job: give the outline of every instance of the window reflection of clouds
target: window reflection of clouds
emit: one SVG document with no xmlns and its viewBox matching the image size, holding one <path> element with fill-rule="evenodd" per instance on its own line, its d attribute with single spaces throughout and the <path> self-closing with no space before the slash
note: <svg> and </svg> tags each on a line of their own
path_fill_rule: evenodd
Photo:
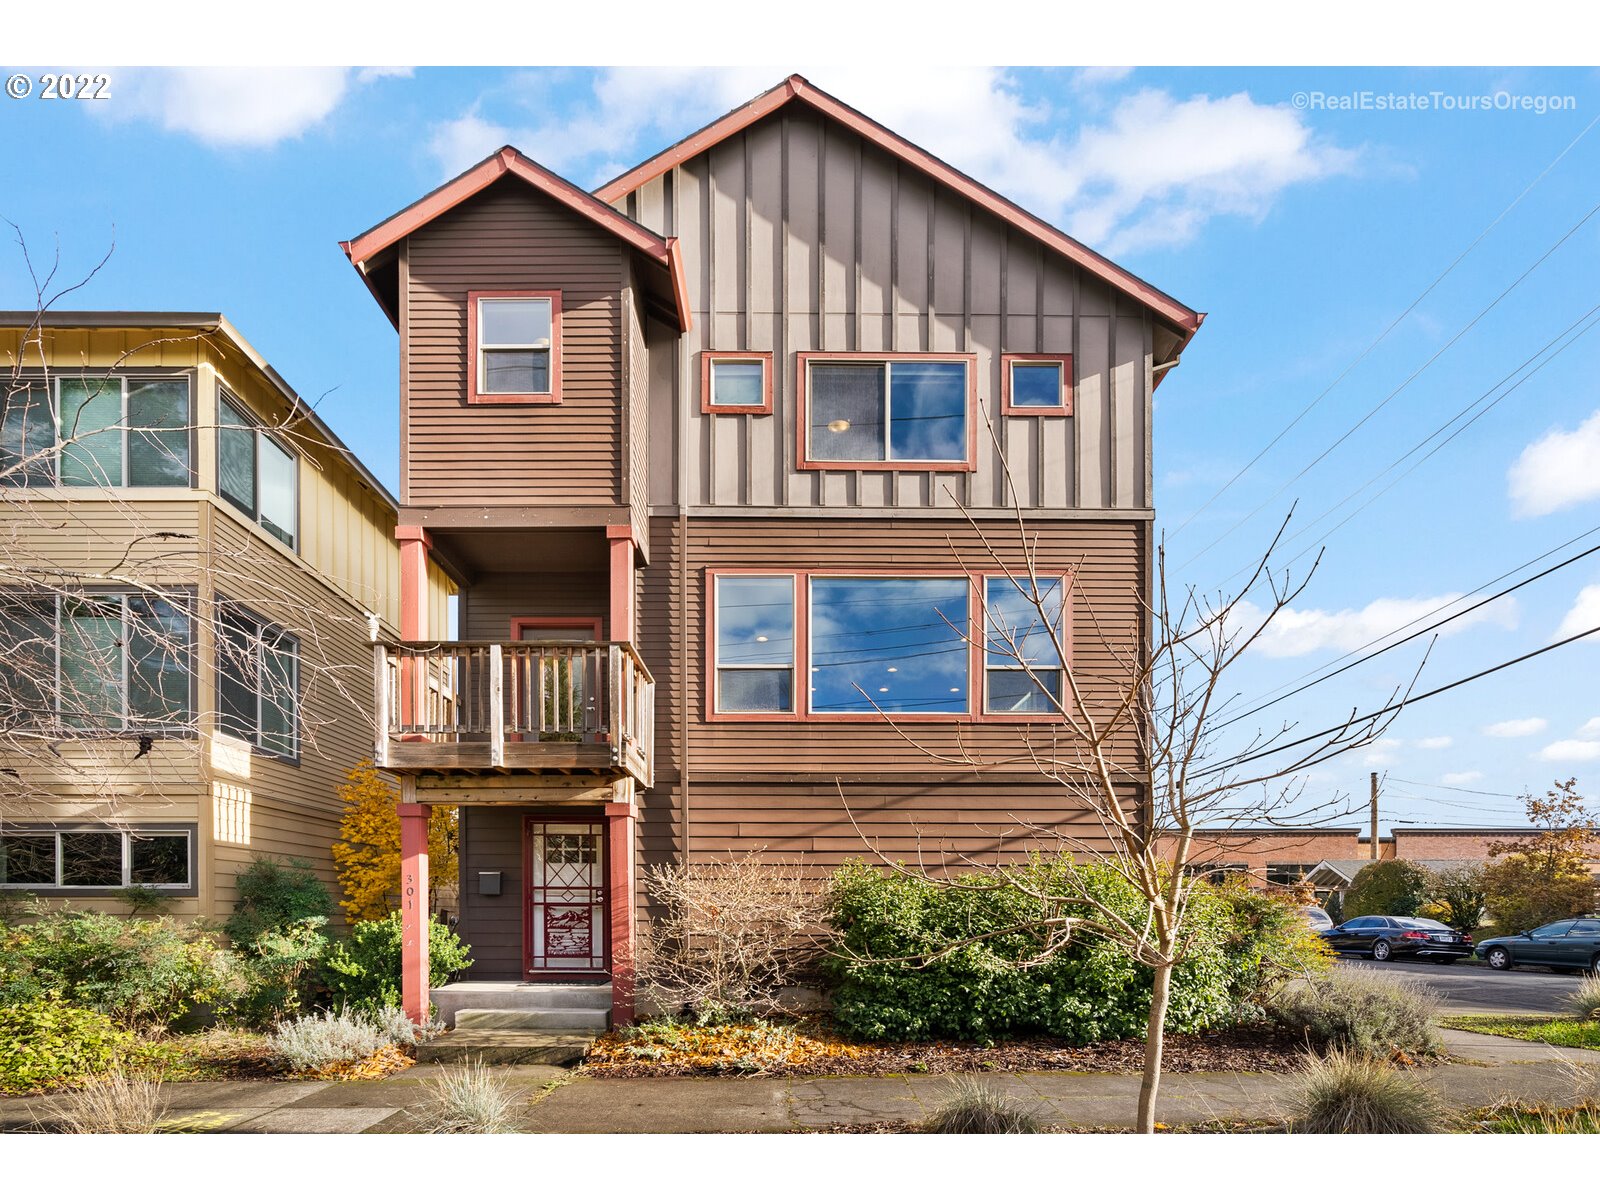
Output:
<svg viewBox="0 0 1600 1200">
<path fill-rule="evenodd" d="M 1055 625 L 1059 637 L 1063 629 L 1064 581 L 1059 577 L 1038 580 L 1041 606 L 1034 605 L 1026 578 L 989 577 L 985 589 L 986 632 L 985 636 L 987 711 L 1001 713 L 1048 713 L 1056 710 L 1052 697 L 1059 700 L 1062 690 L 1062 661 L 1045 621 Z"/>
<path fill-rule="evenodd" d="M 968 707 L 968 653 L 965 635 L 968 625 L 969 584 L 965 578 L 816 578 L 811 581 L 811 710 L 817 712 L 965 712 Z"/>
<path fill-rule="evenodd" d="M 962 363 L 894 362 L 891 367 L 890 424 L 891 458 L 898 460 L 958 461 L 966 459 L 966 366 Z"/>
<path fill-rule="evenodd" d="M 746 664 L 787 665 L 792 662 L 794 643 L 793 582 L 792 577 L 725 577 L 718 578 L 717 635 L 718 661 L 723 666 Z"/>
</svg>

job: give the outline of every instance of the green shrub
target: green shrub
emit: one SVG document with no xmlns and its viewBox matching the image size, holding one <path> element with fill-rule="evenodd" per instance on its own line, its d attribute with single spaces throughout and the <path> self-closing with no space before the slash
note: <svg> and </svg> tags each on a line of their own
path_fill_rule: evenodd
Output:
<svg viewBox="0 0 1600 1200">
<path fill-rule="evenodd" d="M 381 920 L 358 922 L 352 925 L 348 937 L 334 946 L 324 961 L 324 978 L 337 1006 L 371 1013 L 401 1003 L 402 917 L 398 912 Z M 429 941 L 430 987 L 442 986 L 452 975 L 472 965 L 468 947 L 436 918 L 430 918 Z"/>
<path fill-rule="evenodd" d="M 310 917 L 279 929 L 270 929 L 258 934 L 249 952 L 239 961 L 240 989 L 232 1009 L 233 1015 L 245 1024 L 258 1028 L 301 1012 L 310 1002 L 320 984 L 319 971 L 328 950 L 328 938 L 323 934 L 324 918 Z"/>
<path fill-rule="evenodd" d="M 1406 860 L 1390 859 L 1369 864 L 1358 871 L 1344 897 L 1342 918 L 1349 919 L 1366 915 L 1415 916 L 1428 897 L 1430 881 L 1426 870 Z"/>
<path fill-rule="evenodd" d="M 393 1043 L 375 1021 L 361 1013 L 345 1012 L 322 1012 L 298 1017 L 279 1023 L 268 1040 L 269 1049 L 283 1066 L 295 1073 L 317 1070 L 338 1065 L 359 1062 Z"/>
<path fill-rule="evenodd" d="M 1305 1039 L 1310 1048 L 1320 1052 L 1349 1051 L 1378 1055 L 1401 1053 L 1410 1055 L 1431 1054 L 1439 1047 L 1432 1023 L 1440 1005 L 1437 994 L 1400 976 L 1365 968 L 1352 968 L 1285 989 L 1267 1005 L 1268 1018 L 1286 1030 Z"/>
<path fill-rule="evenodd" d="M 1229 985 L 1239 1017 L 1259 1018 L 1268 999 L 1288 980 L 1311 978 L 1328 972 L 1337 956 L 1304 917 L 1303 904 L 1291 895 L 1253 888 L 1238 878 L 1215 885 L 1216 897 L 1226 905 L 1230 920 L 1221 948 L 1227 960 Z"/>
<path fill-rule="evenodd" d="M 76 1084 L 110 1069 L 137 1044 L 134 1035 L 119 1028 L 101 1012 L 66 1004 L 59 997 L 45 996 L 27 1002 L 0 1007 L 0 1092 L 21 1093 Z"/>
<path fill-rule="evenodd" d="M 1486 873 L 1482 864 L 1467 863 L 1430 872 L 1430 897 L 1438 912 L 1437 918 L 1462 933 L 1471 933 L 1480 927 L 1484 919 L 1487 906 Z"/>
<path fill-rule="evenodd" d="M 70 1005 L 96 1009 L 127 1028 L 165 1029 L 195 1006 L 227 999 L 234 975 L 233 960 L 212 934 L 163 917 L 157 920 L 122 918 L 91 911 L 35 910 L 37 919 L 26 925 L 0 927 L 0 1004 L 23 1003 L 54 994 Z"/>
<path fill-rule="evenodd" d="M 311 918 L 329 919 L 332 911 L 332 901 L 327 888 L 303 859 L 290 859 L 285 862 L 258 855 L 234 880 L 237 893 L 233 914 L 224 926 L 225 932 L 237 947 L 249 950 L 263 933 L 283 929 Z"/>
<path fill-rule="evenodd" d="M 994 886 L 992 876 L 967 875 L 953 887 L 901 874 L 883 875 L 859 862 L 845 865 L 835 876 L 830 895 L 830 922 L 841 939 L 833 959 L 835 1019 L 853 1035 L 876 1039 L 930 1039 L 944 1037 L 983 1041 L 1016 1034 L 1043 1033 L 1080 1044 L 1142 1035 L 1147 1021 L 1152 974 L 1106 938 L 1077 934 L 1064 946 L 1046 953 L 1053 930 L 1048 923 L 1074 914 L 1071 905 L 1028 895 L 1061 896 L 1083 888 L 1139 926 L 1144 923 L 1144 903 L 1128 882 L 1101 865 L 1075 865 L 1064 857 L 1036 859 L 1023 870 L 1027 887 Z M 1227 1020 L 1235 1009 L 1234 968 L 1224 948 L 1232 923 L 1228 905 L 1212 888 L 1197 886 L 1186 922 L 1193 938 L 1191 955 L 1174 970 L 1167 1029 L 1193 1032 Z"/>
<path fill-rule="evenodd" d="M 1299 1073 L 1291 1105 L 1290 1128 L 1292 1132 L 1318 1134 L 1422 1134 L 1442 1132 L 1447 1124 L 1447 1111 L 1440 1097 L 1422 1082 L 1386 1062 L 1362 1054 L 1337 1051 L 1322 1058 L 1310 1057 Z"/>
</svg>

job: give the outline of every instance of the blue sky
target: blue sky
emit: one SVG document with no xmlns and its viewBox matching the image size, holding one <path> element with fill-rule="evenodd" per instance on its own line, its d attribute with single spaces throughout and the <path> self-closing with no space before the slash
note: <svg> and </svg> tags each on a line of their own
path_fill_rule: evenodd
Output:
<svg viewBox="0 0 1600 1200">
<path fill-rule="evenodd" d="M 1090 243 L 1210 317 L 1156 398 L 1157 500 L 1176 580 L 1225 587 L 1262 546 L 1291 501 L 1299 502 L 1285 558 L 1326 542 L 1322 567 L 1279 631 L 1241 666 L 1237 687 L 1257 698 L 1600 524 L 1600 408 L 1591 367 L 1600 333 L 1587 333 L 1337 530 L 1330 528 L 1398 474 L 1334 508 L 1600 302 L 1600 216 L 1583 224 L 1483 317 L 1478 315 L 1595 207 L 1600 160 L 1600 82 L 1592 71 L 1515 69 L 948 69 L 937 72 L 795 65 L 723 69 L 111 70 L 111 100 L 69 103 L 1 100 L 0 216 L 21 226 L 36 260 L 60 245 L 64 278 L 81 276 L 115 240 L 113 258 L 70 307 L 223 310 L 386 482 L 395 482 L 397 339 L 336 246 L 506 141 L 590 187 L 796 70 Z M 1386 772 L 1384 818 L 1474 825 L 1516 815 L 1515 792 L 1600 771 L 1600 643 L 1581 642 L 1404 712 L 1384 744 L 1316 771 L 1306 795 L 1365 794 L 1367 770 Z M 1425 690 L 1600 622 L 1600 554 L 1454 626 L 1429 657 L 1419 687 Z M 1261 713 L 1308 732 L 1381 702 L 1417 668 L 1417 642 Z M 19 252 L 0 247 L 0 306 L 32 304 Z M 1313 409 L 1226 492 L 1206 502 L 1304 407 Z M 1338 99 L 1363 92 L 1425 99 L 1404 110 Z M 1470 246 L 1472 251 L 1380 342 L 1380 335 Z M 1398 394 L 1303 475 L 1364 413 Z M 1496 95 L 1530 98 L 1522 108 L 1496 107 Z"/>
</svg>

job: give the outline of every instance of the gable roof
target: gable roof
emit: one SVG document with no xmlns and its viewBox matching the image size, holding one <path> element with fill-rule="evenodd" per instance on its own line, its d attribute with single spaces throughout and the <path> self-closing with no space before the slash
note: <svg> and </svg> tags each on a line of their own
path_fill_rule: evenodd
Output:
<svg viewBox="0 0 1600 1200">
<path fill-rule="evenodd" d="M 386 253 L 407 237 L 508 175 L 526 184 L 622 241 L 644 262 L 657 269 L 664 303 L 683 332 L 691 328 L 687 287 L 676 238 L 664 238 L 632 220 L 588 192 L 537 163 L 508 145 L 372 228 L 339 244 L 393 322 L 398 319 L 394 297 L 376 276 L 387 260 Z"/>
<path fill-rule="evenodd" d="M 1197 330 L 1205 317 L 1036 216 L 795 74 L 767 91 L 595 190 L 596 197 L 612 205 L 629 193 L 791 103 L 802 103 L 845 126 L 857 135 L 962 195 L 965 199 L 1050 248 L 1153 311 L 1180 335 L 1174 358 Z"/>
</svg>

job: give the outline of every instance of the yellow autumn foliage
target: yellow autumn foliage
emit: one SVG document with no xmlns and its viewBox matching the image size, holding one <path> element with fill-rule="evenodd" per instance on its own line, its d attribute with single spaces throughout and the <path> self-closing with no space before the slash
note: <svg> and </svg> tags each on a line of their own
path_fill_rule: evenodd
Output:
<svg viewBox="0 0 1600 1200">
<path fill-rule="evenodd" d="M 338 794 L 343 806 L 339 839 L 331 848 L 344 898 L 339 902 L 351 921 L 381 919 L 396 909 L 400 888 L 400 824 L 396 809 L 399 793 L 374 770 L 370 761 L 363 761 L 351 770 Z M 431 810 L 428 835 L 429 876 L 436 889 L 438 882 L 455 880 L 457 872 L 458 825 L 456 808 L 437 806 Z"/>
</svg>

